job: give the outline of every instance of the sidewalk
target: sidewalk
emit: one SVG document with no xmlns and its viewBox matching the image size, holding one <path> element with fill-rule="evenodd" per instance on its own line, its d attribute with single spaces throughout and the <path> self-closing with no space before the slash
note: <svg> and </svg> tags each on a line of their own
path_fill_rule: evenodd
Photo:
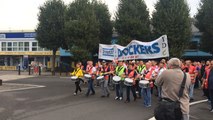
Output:
<svg viewBox="0 0 213 120">
<path fill-rule="evenodd" d="M 0 71 L 0 79 L 2 79 L 4 81 L 8 81 L 20 79 L 30 78 L 34 77 L 38 77 L 39 75 L 37 74 L 36 76 L 35 74 L 31 75 L 33 74 L 29 75 L 30 74 L 26 71 L 21 71 L 20 75 L 18 75 L 18 71 Z M 39 76 L 52 76 L 52 73 L 50 72 L 41 72 L 41 75 Z M 61 73 L 61 76 L 64 77 L 69 76 L 69 73 Z M 56 76 L 60 76 L 60 73 L 56 73 L 55 77 Z"/>
</svg>

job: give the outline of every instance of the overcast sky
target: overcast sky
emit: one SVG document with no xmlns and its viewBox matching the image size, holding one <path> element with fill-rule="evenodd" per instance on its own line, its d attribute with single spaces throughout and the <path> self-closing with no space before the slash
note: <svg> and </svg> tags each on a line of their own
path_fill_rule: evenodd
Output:
<svg viewBox="0 0 213 120">
<path fill-rule="evenodd" d="M 33 30 L 35 29 L 38 22 L 37 19 L 37 15 L 39 11 L 38 7 L 42 5 L 47 0 L 0 0 L 0 16 L 1 14 L 0 21 L 0 30 Z M 116 11 L 119 0 L 101 0 L 103 1 L 108 5 L 110 13 L 113 15 L 114 15 L 115 11 Z M 187 0 L 190 8 L 191 9 L 190 14 L 192 16 L 193 16 L 197 13 L 197 9 L 199 6 L 199 4 L 200 0 Z M 154 9 L 154 4 L 155 4 L 157 0 L 145 0 L 145 1 L 150 12 L 152 12 Z M 63 1 L 67 4 L 74 0 L 65 0 Z"/>
</svg>

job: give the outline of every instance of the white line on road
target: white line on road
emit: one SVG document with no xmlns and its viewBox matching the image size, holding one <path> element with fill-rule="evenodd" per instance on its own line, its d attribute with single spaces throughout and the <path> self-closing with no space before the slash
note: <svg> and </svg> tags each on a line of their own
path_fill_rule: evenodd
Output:
<svg viewBox="0 0 213 120">
<path fill-rule="evenodd" d="M 62 79 L 72 79 L 69 77 L 59 77 Z"/>
<path fill-rule="evenodd" d="M 197 101 L 190 103 L 190 106 L 198 104 L 203 103 L 208 101 L 208 99 L 203 100 Z M 147 119 L 150 120 L 156 120 L 155 117 L 151 117 L 153 118 Z"/>
<path fill-rule="evenodd" d="M 7 90 L 0 90 L 0 93 L 5 92 L 17 91 L 24 90 L 32 89 L 37 88 L 42 88 L 47 86 L 38 85 L 26 84 L 20 84 L 12 83 L 8 83 L 6 84 L 15 85 L 28 85 L 32 87 L 30 87 L 20 88 Z"/>
<path fill-rule="evenodd" d="M 190 106 L 197 104 L 204 103 L 202 102 L 207 102 L 209 100 L 207 99 L 203 100 L 197 101 L 190 103 Z"/>
</svg>

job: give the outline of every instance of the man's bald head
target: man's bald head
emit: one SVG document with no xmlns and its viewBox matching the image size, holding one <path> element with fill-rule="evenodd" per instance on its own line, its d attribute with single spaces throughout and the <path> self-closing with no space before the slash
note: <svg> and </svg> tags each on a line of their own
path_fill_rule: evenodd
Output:
<svg viewBox="0 0 213 120">
<path fill-rule="evenodd" d="M 171 58 L 168 62 L 168 67 L 171 68 L 180 68 L 181 66 L 181 61 L 177 58 Z"/>
</svg>

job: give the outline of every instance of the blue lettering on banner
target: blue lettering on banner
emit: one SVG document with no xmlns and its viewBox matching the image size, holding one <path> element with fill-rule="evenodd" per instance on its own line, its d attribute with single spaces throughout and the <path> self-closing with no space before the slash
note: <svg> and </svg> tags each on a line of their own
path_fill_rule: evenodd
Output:
<svg viewBox="0 0 213 120">
<path fill-rule="evenodd" d="M 133 45 L 129 46 L 129 54 L 132 55 L 134 54 L 133 50 L 133 46 L 131 46 Z"/>
<path fill-rule="evenodd" d="M 108 56 L 113 57 L 114 55 L 114 49 L 113 48 L 109 49 L 107 48 L 103 48 L 103 56 Z"/>
<path fill-rule="evenodd" d="M 127 56 L 129 51 L 128 48 L 125 48 L 122 53 L 126 56 Z"/>
<path fill-rule="evenodd" d="M 156 53 L 159 53 L 160 52 L 160 48 L 158 47 L 158 43 L 154 43 L 152 46 L 152 48 L 155 50 L 152 52 Z"/>
<path fill-rule="evenodd" d="M 146 54 L 145 51 L 145 47 L 142 45 L 140 45 L 141 50 L 141 54 Z"/>
<path fill-rule="evenodd" d="M 153 54 L 151 46 L 145 46 L 146 53 L 149 54 Z"/>
<path fill-rule="evenodd" d="M 126 56 L 130 55 L 134 55 L 147 54 L 156 54 L 160 52 L 159 43 L 156 42 L 154 43 L 153 44 L 149 46 L 139 45 L 131 45 L 126 48 L 122 50 L 118 49 L 118 57 Z"/>
<path fill-rule="evenodd" d="M 141 47 L 138 45 L 134 45 L 134 54 L 140 54 L 141 52 L 141 50 L 139 48 Z"/>
</svg>

